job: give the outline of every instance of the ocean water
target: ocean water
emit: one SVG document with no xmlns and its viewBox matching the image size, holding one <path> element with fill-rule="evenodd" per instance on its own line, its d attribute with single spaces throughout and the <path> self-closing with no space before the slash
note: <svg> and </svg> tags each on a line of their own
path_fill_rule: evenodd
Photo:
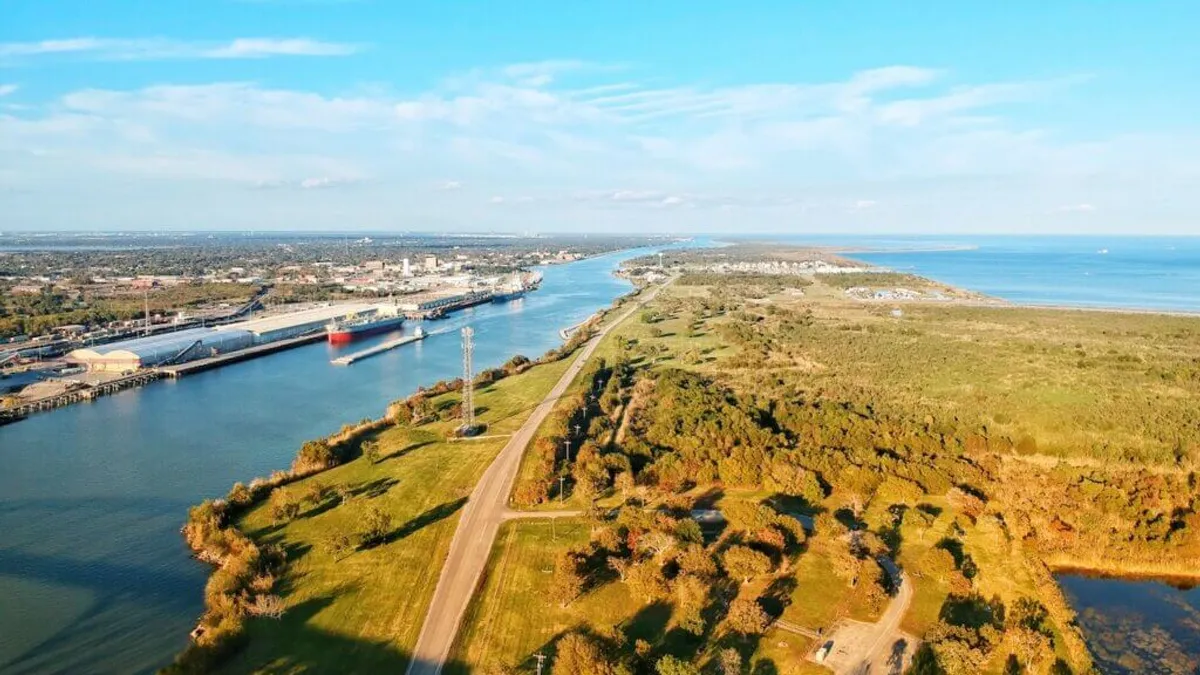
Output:
<svg viewBox="0 0 1200 675">
<path fill-rule="evenodd" d="M 845 256 L 898 271 L 915 273 L 949 284 L 1021 304 L 1143 309 L 1200 312 L 1200 237 L 1124 237 L 1108 236 L 872 237 L 796 236 L 786 237 L 786 243 L 841 247 L 847 250 Z"/>
</svg>

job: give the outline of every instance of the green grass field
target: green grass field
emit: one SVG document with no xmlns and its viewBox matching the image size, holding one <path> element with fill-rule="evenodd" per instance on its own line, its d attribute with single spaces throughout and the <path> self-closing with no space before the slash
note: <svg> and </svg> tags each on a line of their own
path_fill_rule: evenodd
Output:
<svg viewBox="0 0 1200 675">
<path fill-rule="evenodd" d="M 276 587 L 288 606 L 281 620 L 257 619 L 249 622 L 247 646 L 224 668 L 225 672 L 289 673 L 294 672 L 402 672 L 417 636 L 465 499 L 507 438 L 449 442 L 444 439 L 455 423 L 447 420 L 418 428 L 392 427 L 380 434 L 381 459 L 375 465 L 359 459 L 285 487 L 287 491 L 302 495 L 312 481 L 349 488 L 354 497 L 344 505 L 333 496 L 319 506 L 307 506 L 297 518 L 280 527 L 272 524 L 265 503 L 247 513 L 238 525 L 256 541 L 281 544 L 287 552 L 287 567 Z M 537 367 L 478 391 L 476 400 L 491 435 L 511 434 L 567 368 L 568 360 Z M 376 505 L 391 515 L 393 531 L 383 544 L 336 560 L 322 545 L 335 532 L 356 532 L 366 510 Z M 456 393 L 434 402 L 457 401 Z"/>
<path fill-rule="evenodd" d="M 545 588 L 550 579 L 555 552 L 565 547 L 587 542 L 588 528 L 577 520 L 561 519 L 557 522 L 539 520 L 509 522 L 502 527 L 490 559 L 482 589 L 472 600 L 451 657 L 459 665 L 449 672 L 458 675 L 494 664 L 529 667 L 533 662 L 531 656 L 563 632 L 579 626 L 613 626 L 635 614 L 642 603 L 630 597 L 624 585 L 615 583 L 587 593 L 565 609 L 546 599 Z"/>
</svg>

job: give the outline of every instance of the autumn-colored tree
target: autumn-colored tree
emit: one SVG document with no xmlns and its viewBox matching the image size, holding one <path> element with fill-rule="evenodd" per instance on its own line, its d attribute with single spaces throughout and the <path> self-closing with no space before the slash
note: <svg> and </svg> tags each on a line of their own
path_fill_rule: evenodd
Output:
<svg viewBox="0 0 1200 675">
<path fill-rule="evenodd" d="M 269 514 L 274 522 L 279 523 L 290 521 L 299 514 L 300 504 L 292 498 L 288 492 L 282 488 L 277 488 L 271 492 L 269 500 Z"/>
<path fill-rule="evenodd" d="M 623 582 L 627 580 L 627 576 L 631 563 L 628 559 L 616 556 L 609 556 L 607 559 L 607 566 L 618 574 L 619 579 Z"/>
<path fill-rule="evenodd" d="M 726 619 L 727 624 L 731 630 L 746 635 L 758 635 L 765 631 L 769 622 L 769 617 L 755 598 L 745 597 L 736 598 L 731 604 Z"/>
<path fill-rule="evenodd" d="M 853 554 L 847 545 L 840 541 L 831 542 L 827 550 L 828 556 L 834 572 L 837 576 L 845 581 L 850 585 L 854 585 L 857 581 L 863 561 Z"/>
<path fill-rule="evenodd" d="M 765 554 L 745 546 L 736 545 L 729 548 L 723 555 L 723 564 L 728 574 L 735 579 L 739 579 L 744 583 L 749 583 L 754 577 L 765 574 L 771 570 L 771 561 Z"/>
<path fill-rule="evenodd" d="M 573 551 L 568 550 L 559 552 L 555 559 L 554 570 L 549 589 L 550 597 L 562 607 L 566 607 L 579 596 L 583 588 L 585 580 L 579 571 L 579 562 L 578 555 Z"/>
<path fill-rule="evenodd" d="M 742 667 L 742 659 L 741 655 L 736 649 L 730 648 L 725 648 L 718 654 L 718 663 L 721 671 L 721 675 L 741 675 Z"/>
<path fill-rule="evenodd" d="M 356 546 L 354 540 L 349 534 L 339 531 L 335 531 L 326 537 L 322 543 L 322 548 L 337 561 L 341 559 L 353 551 Z"/>
<path fill-rule="evenodd" d="M 1014 653 L 1028 672 L 1036 672 L 1041 665 L 1047 663 L 1053 658 L 1054 654 L 1052 641 L 1047 635 L 1026 626 L 1019 626 L 1006 631 L 1006 638 L 1012 646 Z"/>
<path fill-rule="evenodd" d="M 675 619 L 682 629 L 695 635 L 702 635 L 706 626 L 702 613 L 708 602 L 712 587 L 707 582 L 693 575 L 682 574 L 674 580 L 672 591 L 676 601 Z"/>
<path fill-rule="evenodd" d="M 921 571 L 939 581 L 946 582 L 950 574 L 956 570 L 956 562 L 951 552 L 940 546 L 931 549 L 921 557 L 920 564 Z"/>
<path fill-rule="evenodd" d="M 693 663 L 683 660 L 671 655 L 666 655 L 658 660 L 655 665 L 655 669 L 658 675 L 699 675 L 699 670 Z"/>
<path fill-rule="evenodd" d="M 551 675 L 614 675 L 615 671 L 613 664 L 607 660 L 600 646 L 590 638 L 584 635 L 572 632 L 562 637 L 555 646 L 555 657 Z"/>
<path fill-rule="evenodd" d="M 631 565 L 627 572 L 625 579 L 634 595 L 640 597 L 647 602 L 666 596 L 667 584 L 660 565 L 651 559 Z"/>
<path fill-rule="evenodd" d="M 370 464 L 377 464 L 380 458 L 380 449 L 377 441 L 367 441 L 362 444 L 362 455 L 365 461 Z"/>
<path fill-rule="evenodd" d="M 314 506 L 318 505 L 324 501 L 328 494 L 328 488 L 322 481 L 315 479 L 311 479 L 306 485 L 304 491 L 304 501 L 310 503 Z"/>
<path fill-rule="evenodd" d="M 702 546 L 698 544 L 690 544 L 675 558 L 681 573 L 688 574 L 704 579 L 710 579 L 716 576 L 718 571 L 716 563 L 711 554 Z"/>
<path fill-rule="evenodd" d="M 370 505 L 362 516 L 360 534 L 361 541 L 364 546 L 372 546 L 383 542 L 390 532 L 393 519 L 391 513 L 385 511 L 376 505 Z"/>
</svg>

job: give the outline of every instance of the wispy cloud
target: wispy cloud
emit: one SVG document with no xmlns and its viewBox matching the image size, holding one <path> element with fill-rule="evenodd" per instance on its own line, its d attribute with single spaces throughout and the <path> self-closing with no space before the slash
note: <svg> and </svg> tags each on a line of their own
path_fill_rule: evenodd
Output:
<svg viewBox="0 0 1200 675">
<path fill-rule="evenodd" d="M 0 84 L 0 97 L 7 96 L 15 92 L 19 89 L 18 85 L 12 84 Z"/>
<path fill-rule="evenodd" d="M 321 41 L 305 38 L 239 38 L 226 42 L 186 41 L 158 38 L 117 39 L 112 38 L 79 37 L 28 42 L 14 42 L 0 43 L 0 62 L 54 56 L 113 61 L 188 59 L 249 59 L 282 56 L 347 56 L 361 51 L 361 45 Z"/>
</svg>

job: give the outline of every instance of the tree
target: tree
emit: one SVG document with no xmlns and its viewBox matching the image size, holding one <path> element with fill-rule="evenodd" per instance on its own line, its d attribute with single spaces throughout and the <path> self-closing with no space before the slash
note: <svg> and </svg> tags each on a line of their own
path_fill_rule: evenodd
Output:
<svg viewBox="0 0 1200 675">
<path fill-rule="evenodd" d="M 692 575 L 682 574 L 674 580 L 673 590 L 676 601 L 676 607 L 675 618 L 679 626 L 684 630 L 698 636 L 702 635 L 706 626 L 703 616 L 703 610 L 707 603 L 711 590 L 711 586 L 703 580 Z"/>
<path fill-rule="evenodd" d="M 568 550 L 559 552 L 555 559 L 554 570 L 549 590 L 551 598 L 564 608 L 580 595 L 584 585 L 584 578 L 579 572 L 579 561 L 576 552 Z"/>
<path fill-rule="evenodd" d="M 742 658 L 740 654 L 736 649 L 730 648 L 726 648 L 721 651 L 718 656 L 718 662 L 722 675 L 740 675 L 742 668 Z"/>
<path fill-rule="evenodd" d="M 733 631 L 747 635 L 757 635 L 765 632 L 769 621 L 769 617 L 759 604 L 756 598 L 741 597 L 731 603 L 726 620 L 729 627 Z"/>
<path fill-rule="evenodd" d="M 391 530 L 393 516 L 376 505 L 371 505 L 367 509 L 362 519 L 361 536 L 363 546 L 372 546 L 383 542 Z"/>
<path fill-rule="evenodd" d="M 630 471 L 622 471 L 615 476 L 614 483 L 615 487 L 621 491 L 623 501 L 628 499 L 628 493 L 635 488 L 635 481 Z"/>
<path fill-rule="evenodd" d="M 654 560 L 648 560 L 631 565 L 626 574 L 626 581 L 629 585 L 632 592 L 647 602 L 663 597 L 667 591 L 667 583 L 660 566 Z"/>
<path fill-rule="evenodd" d="M 275 619 L 280 619 L 285 610 L 286 606 L 282 598 L 277 595 L 265 594 L 255 596 L 254 602 L 246 609 L 251 615 Z"/>
<path fill-rule="evenodd" d="M 694 664 L 671 655 L 667 655 L 659 659 L 655 665 L 655 669 L 658 675 L 699 675 L 699 670 Z"/>
<path fill-rule="evenodd" d="M 269 500 L 269 513 L 273 521 L 277 523 L 281 523 L 289 521 L 298 515 L 300 506 L 299 503 L 292 499 L 288 492 L 282 488 L 277 488 L 271 492 Z"/>
<path fill-rule="evenodd" d="M 365 460 L 370 464 L 377 464 L 380 458 L 380 454 L 378 442 L 374 441 L 367 441 L 362 444 L 362 454 Z"/>
<path fill-rule="evenodd" d="M 322 543 L 323 549 L 337 561 L 340 560 L 353 551 L 356 546 L 352 537 L 347 533 L 338 531 L 332 533 L 326 537 Z"/>
<path fill-rule="evenodd" d="M 586 636 L 578 633 L 567 633 L 555 646 L 556 653 L 552 671 L 552 675 L 614 675 L 614 667 L 604 656 L 598 644 Z"/>
<path fill-rule="evenodd" d="M 1013 651 L 1027 671 L 1033 672 L 1037 666 L 1053 657 L 1053 648 L 1050 638 L 1041 632 L 1025 626 L 1021 626 L 1007 630 L 1007 636 L 1013 647 Z"/>
<path fill-rule="evenodd" d="M 329 491 L 328 487 L 322 481 L 313 479 L 306 486 L 304 494 L 304 501 L 308 502 L 315 506 L 323 502 L 327 496 Z"/>
<path fill-rule="evenodd" d="M 676 561 L 682 573 L 693 575 L 703 579 L 711 579 L 717 575 L 717 566 L 711 554 L 702 546 L 698 544 L 690 544 L 677 556 Z"/>
<path fill-rule="evenodd" d="M 253 492 L 242 483 L 239 482 L 234 484 L 228 495 L 228 500 L 230 504 L 237 506 L 245 506 L 251 503 L 253 499 Z"/>
<path fill-rule="evenodd" d="M 724 566 L 728 574 L 735 579 L 739 579 L 744 583 L 749 583 L 755 577 L 770 571 L 772 567 L 770 560 L 765 554 L 745 546 L 736 545 L 727 550 L 723 557 Z"/>
<path fill-rule="evenodd" d="M 643 550 L 648 551 L 656 557 L 661 556 L 673 548 L 676 542 L 674 537 L 670 534 L 657 530 L 652 530 L 641 537 L 638 541 L 638 548 Z"/>
<path fill-rule="evenodd" d="M 348 484 L 341 483 L 334 487 L 335 492 L 340 504 L 344 504 L 353 497 L 353 493 Z"/>
<path fill-rule="evenodd" d="M 631 563 L 627 559 L 615 556 L 609 556 L 607 559 L 607 564 L 609 568 L 615 571 L 622 582 L 626 581 L 627 576 Z"/>
<path fill-rule="evenodd" d="M 1023 627 L 1040 631 L 1048 615 L 1048 611 L 1040 602 L 1035 599 L 1023 596 L 1017 599 L 1008 610 L 1005 623 L 1009 628 Z"/>
<path fill-rule="evenodd" d="M 921 558 L 920 565 L 922 571 L 932 576 L 939 581 L 945 582 L 951 573 L 956 569 L 957 565 L 952 553 L 944 547 L 938 546 L 931 549 Z"/>
</svg>

